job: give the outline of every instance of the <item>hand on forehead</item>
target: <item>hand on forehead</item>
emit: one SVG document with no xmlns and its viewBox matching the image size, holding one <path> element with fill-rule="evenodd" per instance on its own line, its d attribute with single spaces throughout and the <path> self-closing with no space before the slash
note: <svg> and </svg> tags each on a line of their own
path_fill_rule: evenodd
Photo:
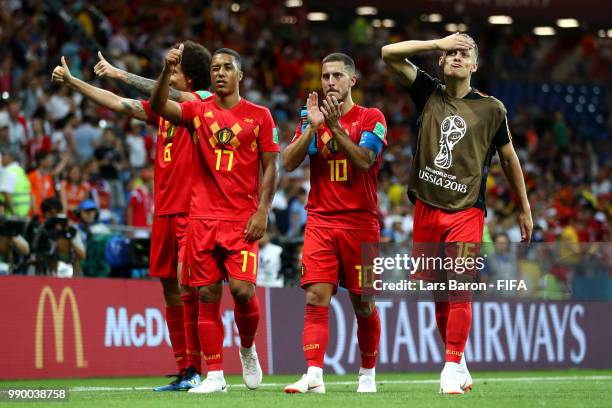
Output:
<svg viewBox="0 0 612 408">
<path fill-rule="evenodd" d="M 475 40 L 470 36 L 464 33 L 460 33 L 458 34 L 462 37 L 472 45 L 472 47 L 475 47 L 476 45 Z"/>
</svg>

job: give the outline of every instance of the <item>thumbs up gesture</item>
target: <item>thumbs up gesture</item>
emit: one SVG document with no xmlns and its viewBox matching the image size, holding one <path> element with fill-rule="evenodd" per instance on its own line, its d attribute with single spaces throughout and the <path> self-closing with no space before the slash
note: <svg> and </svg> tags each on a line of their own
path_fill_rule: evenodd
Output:
<svg viewBox="0 0 612 408">
<path fill-rule="evenodd" d="M 94 66 L 94 73 L 101 77 L 106 77 L 116 79 L 120 79 L 121 70 L 115 67 L 107 61 L 99 50 L 97 54 L 100 61 Z"/>
<path fill-rule="evenodd" d="M 168 69 L 172 69 L 176 66 L 180 64 L 182 59 L 182 54 L 184 49 L 184 45 L 185 44 L 181 43 L 178 48 L 172 48 L 167 54 L 165 58 L 165 67 Z"/>
<path fill-rule="evenodd" d="M 56 66 L 53 71 L 52 76 L 52 82 L 60 84 L 65 84 L 69 83 L 72 77 L 70 70 L 67 64 L 64 55 L 61 58 L 61 66 Z"/>
</svg>

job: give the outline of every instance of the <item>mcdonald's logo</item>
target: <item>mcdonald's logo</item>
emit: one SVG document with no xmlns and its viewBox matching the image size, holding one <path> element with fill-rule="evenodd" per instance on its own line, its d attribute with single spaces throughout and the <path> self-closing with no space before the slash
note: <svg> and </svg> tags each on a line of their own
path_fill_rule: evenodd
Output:
<svg viewBox="0 0 612 408">
<path fill-rule="evenodd" d="M 73 290 L 69 287 L 63 287 L 58 303 L 52 289 L 48 286 L 44 286 L 40 294 L 37 308 L 35 334 L 35 368 L 42 369 L 44 365 L 43 352 L 43 348 L 44 336 L 43 327 L 45 319 L 45 310 L 46 300 L 48 299 L 51 306 L 51 313 L 54 330 L 55 344 L 55 358 L 58 363 L 64 363 L 64 327 L 66 303 L 68 300 L 72 314 L 73 326 L 75 343 L 76 365 L 79 369 L 87 366 L 84 356 L 81 322 L 77 302 Z"/>
</svg>

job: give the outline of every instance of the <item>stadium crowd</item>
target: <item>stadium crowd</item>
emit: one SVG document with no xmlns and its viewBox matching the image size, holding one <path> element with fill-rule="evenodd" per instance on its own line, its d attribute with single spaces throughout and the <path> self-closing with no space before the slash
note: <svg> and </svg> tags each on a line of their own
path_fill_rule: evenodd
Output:
<svg viewBox="0 0 612 408">
<path fill-rule="evenodd" d="M 284 146 L 292 139 L 307 92 L 320 88 L 320 60 L 331 51 L 342 50 L 355 58 L 360 78 L 353 96 L 356 103 L 380 108 L 387 118 L 389 147 L 383 153 L 379 182 L 379 214 L 384 242 L 402 244 L 411 242 L 413 205 L 407 199 L 406 190 L 417 120 L 412 102 L 380 58 L 380 45 L 403 38 L 435 38 L 444 33 L 440 27 L 419 21 L 418 15 L 401 28 L 374 28 L 366 18 L 345 16 L 344 25 L 309 22 L 303 9 L 289 9 L 268 1 L 258 1 L 233 11 L 226 1 L 214 0 L 205 5 L 186 2 L 151 6 L 141 2 L 69 2 L 66 21 L 40 1 L 4 1 L 0 10 L 0 140 L 2 155 L 0 198 L 5 214 L 31 218 L 39 225 L 59 213 L 67 213 L 68 220 L 55 222 L 71 244 L 66 251 L 82 261 L 85 276 L 141 276 L 144 263 L 130 269 L 120 262 L 109 266 L 107 245 L 112 239 L 124 253 L 125 240 L 141 238 L 152 221 L 152 165 L 155 130 L 136 120 L 129 120 L 91 103 L 78 94 L 50 82 L 51 71 L 65 54 L 76 77 L 119 93 L 136 96 L 133 89 L 94 74 L 98 47 L 113 66 L 152 79 L 158 75 L 166 50 L 175 42 L 190 38 L 213 50 L 223 46 L 236 49 L 243 55 L 243 97 L 271 108 Z M 612 56 L 610 42 L 587 33 L 547 38 L 483 26 L 472 33 L 480 47 L 482 61 L 475 85 L 487 94 L 496 81 L 513 80 L 528 82 L 597 85 L 601 96 L 598 102 L 604 115 L 599 132 L 586 131 L 559 111 L 525 100 L 510 110 L 510 127 L 526 178 L 535 226 L 533 241 L 570 243 L 609 242 L 612 192 L 610 149 L 612 117 L 605 117 L 612 103 L 611 80 Z M 298 269 L 301 237 L 307 214 L 304 208 L 309 189 L 309 171 L 307 163 L 294 172 L 282 174 L 267 234 L 261 242 L 260 278 L 264 284 L 280 286 L 293 283 Z M 487 227 L 484 240 L 496 242 L 494 251 L 502 253 L 507 242 L 520 242 L 514 197 L 510 196 L 499 165 L 492 165 L 487 182 Z M 435 57 L 415 58 L 417 64 L 435 73 Z M 563 61 L 580 56 L 569 69 L 557 69 Z M 556 270 L 555 279 L 563 285 L 568 276 Z M 31 251 L 36 244 L 24 233 Z M 32 273 L 33 269 L 22 267 L 17 272 Z M 69 234 L 69 224 L 76 227 L 75 234 Z M 24 191 L 26 177 L 30 191 Z M 493 95 L 504 101 L 504 95 Z"/>
</svg>

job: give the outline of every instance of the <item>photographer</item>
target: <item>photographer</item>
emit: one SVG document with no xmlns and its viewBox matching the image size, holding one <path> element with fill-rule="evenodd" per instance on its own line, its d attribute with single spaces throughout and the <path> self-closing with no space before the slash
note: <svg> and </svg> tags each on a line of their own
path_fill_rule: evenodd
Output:
<svg viewBox="0 0 612 408">
<path fill-rule="evenodd" d="M 12 274 L 18 271 L 18 266 L 20 265 L 21 257 L 25 257 L 29 255 L 30 249 L 28 243 L 21 234 L 23 232 L 25 221 L 20 218 L 4 217 L 5 207 L 4 202 L 0 200 L 0 275 Z"/>
<path fill-rule="evenodd" d="M 110 234 L 111 230 L 105 224 L 98 222 L 99 214 L 99 210 L 97 205 L 92 199 L 86 199 L 81 201 L 75 211 L 75 213 L 79 221 L 77 227 L 78 233 L 84 245 L 87 246 L 88 240 L 95 235 Z"/>
<path fill-rule="evenodd" d="M 85 259 L 85 248 L 75 228 L 71 226 L 68 219 L 62 212 L 61 201 L 54 196 L 43 200 L 41 206 L 42 217 L 35 217 L 28 227 L 26 235 L 31 243 L 33 259 L 30 264 L 34 267 L 35 275 L 51 275 L 61 277 L 69 277 L 80 276 L 80 261 Z"/>
</svg>

